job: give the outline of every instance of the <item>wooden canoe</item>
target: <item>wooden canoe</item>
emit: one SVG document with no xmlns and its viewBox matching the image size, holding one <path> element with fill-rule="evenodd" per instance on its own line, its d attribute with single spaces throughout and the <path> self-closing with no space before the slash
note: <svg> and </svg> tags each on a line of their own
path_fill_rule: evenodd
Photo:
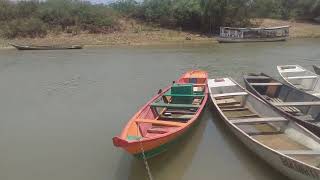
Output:
<svg viewBox="0 0 320 180">
<path fill-rule="evenodd" d="M 320 75 L 320 66 L 316 65 L 313 65 L 314 72 L 319 75 Z"/>
<path fill-rule="evenodd" d="M 280 75 L 287 83 L 296 88 L 304 91 L 309 94 L 320 97 L 320 77 L 316 74 L 298 65 L 280 65 L 276 67 Z"/>
<path fill-rule="evenodd" d="M 80 45 L 61 46 L 56 45 L 54 46 L 43 46 L 27 45 L 19 45 L 11 43 L 9 44 L 19 50 L 59 50 L 76 49 L 81 49 L 84 47 Z"/>
<path fill-rule="evenodd" d="M 208 85 L 210 94 L 212 101 L 224 122 L 234 135 L 252 151 L 269 164 L 280 172 L 294 180 L 315 180 L 320 178 L 320 171 L 319 167 L 320 161 L 320 139 L 308 130 L 290 119 L 283 116 L 263 101 L 253 94 L 243 88 L 230 78 L 222 78 L 220 79 L 212 79 L 208 80 Z"/>
<path fill-rule="evenodd" d="M 319 137 L 320 137 L 320 128 L 319 124 L 320 120 L 320 98 L 309 94 L 303 91 L 290 86 L 283 83 L 263 73 L 257 73 L 244 76 L 244 81 L 247 89 L 269 104 L 279 112 L 283 114 L 287 117 L 291 118 L 297 122 L 305 127 Z"/>
<path fill-rule="evenodd" d="M 122 148 L 129 153 L 139 158 L 143 158 L 142 148 L 147 159 L 150 158 L 161 153 L 161 152 L 166 151 L 171 144 L 183 136 L 190 128 L 194 126 L 198 119 L 200 114 L 204 108 L 208 97 L 207 80 L 207 72 L 198 70 L 190 71 L 184 74 L 173 84 L 163 89 L 160 93 L 156 95 L 132 117 L 125 127 L 120 135 L 113 138 L 113 142 L 114 146 Z"/>
</svg>

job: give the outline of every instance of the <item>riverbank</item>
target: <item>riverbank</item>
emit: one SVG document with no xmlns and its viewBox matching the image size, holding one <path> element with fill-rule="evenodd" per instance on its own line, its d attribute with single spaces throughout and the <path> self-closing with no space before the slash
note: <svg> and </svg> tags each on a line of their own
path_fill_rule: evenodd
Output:
<svg viewBox="0 0 320 180">
<path fill-rule="evenodd" d="M 8 42 L 12 42 L 20 44 L 33 44 L 42 45 L 65 44 L 79 44 L 87 46 L 114 46 L 123 45 L 128 46 L 151 45 L 156 44 L 189 43 L 204 43 L 213 42 L 213 38 L 198 33 L 182 31 L 180 30 L 168 29 L 159 27 L 136 21 L 136 20 L 127 19 L 121 21 L 121 29 L 118 31 L 106 34 L 91 34 L 87 32 L 80 32 L 75 35 L 72 33 L 61 33 L 57 34 L 53 33 L 48 33 L 48 35 L 43 38 L 17 38 L 10 40 L 0 39 L 0 47 L 4 47 L 8 46 Z"/>
<path fill-rule="evenodd" d="M 49 33 L 45 38 L 17 38 L 12 40 L 0 39 L 0 48 L 8 47 L 8 42 L 12 42 L 22 44 L 52 45 L 57 44 L 79 44 L 87 46 L 119 46 L 123 45 L 128 46 L 151 45 L 164 44 L 187 43 L 216 43 L 213 37 L 194 32 L 188 32 L 179 30 L 175 30 L 157 27 L 133 20 L 123 20 L 121 30 L 119 31 L 107 34 L 92 34 L 85 32 L 80 32 L 76 35 L 69 33 L 61 33 L 57 34 L 53 33 Z M 308 22 L 302 22 L 288 21 L 269 19 L 256 19 L 255 22 L 258 26 L 265 27 L 275 26 L 290 25 L 290 38 L 320 38 L 320 24 L 315 24 Z"/>
</svg>

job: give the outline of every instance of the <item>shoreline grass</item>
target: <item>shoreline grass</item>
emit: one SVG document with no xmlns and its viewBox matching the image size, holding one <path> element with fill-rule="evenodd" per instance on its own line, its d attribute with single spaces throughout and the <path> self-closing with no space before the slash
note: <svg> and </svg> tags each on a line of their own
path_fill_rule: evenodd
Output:
<svg viewBox="0 0 320 180">
<path fill-rule="evenodd" d="M 216 42 L 214 37 L 209 35 L 205 35 L 195 32 L 189 32 L 158 27 L 135 21 L 136 20 L 127 19 L 122 21 L 122 30 L 106 34 L 94 34 L 86 32 L 81 32 L 76 35 L 68 33 L 49 33 L 44 37 L 29 38 L 1 39 L 0 37 L 0 48 L 9 47 L 8 42 L 12 42 L 20 44 L 52 45 L 61 44 L 67 45 L 76 44 L 84 45 L 88 47 L 107 46 L 140 46 L 147 45 L 176 44 L 183 43 L 187 44 L 200 43 L 212 43 Z M 286 25 L 290 25 L 290 39 L 303 38 L 320 38 L 320 24 L 316 24 L 308 22 L 301 22 L 287 21 L 272 19 L 257 19 L 258 25 L 262 27 Z"/>
</svg>

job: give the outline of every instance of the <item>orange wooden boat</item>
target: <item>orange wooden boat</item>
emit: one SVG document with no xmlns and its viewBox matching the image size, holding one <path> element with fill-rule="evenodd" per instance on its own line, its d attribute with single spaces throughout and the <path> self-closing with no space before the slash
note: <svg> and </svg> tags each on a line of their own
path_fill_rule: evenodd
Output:
<svg viewBox="0 0 320 180">
<path fill-rule="evenodd" d="M 207 81 L 208 77 L 207 72 L 199 70 L 193 70 L 195 71 L 190 71 L 184 74 L 174 83 L 160 92 L 155 96 L 143 107 L 139 110 L 127 124 L 120 135 L 113 138 L 113 143 L 116 147 L 120 147 L 137 157 L 142 159 L 142 151 L 144 151 L 145 157 L 148 158 L 155 156 L 168 149 L 169 145 L 175 142 L 194 126 L 207 101 L 208 95 Z"/>
</svg>

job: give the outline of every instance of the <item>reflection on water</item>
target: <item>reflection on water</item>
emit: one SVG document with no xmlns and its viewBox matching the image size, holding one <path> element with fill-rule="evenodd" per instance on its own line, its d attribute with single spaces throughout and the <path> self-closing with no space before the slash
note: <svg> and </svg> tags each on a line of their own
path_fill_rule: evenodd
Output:
<svg viewBox="0 0 320 180">
<path fill-rule="evenodd" d="M 274 65 L 281 64 L 299 64 L 311 69 L 311 64 L 320 64 L 320 40 L 303 39 L 285 42 L 236 44 L 191 45 L 108 48 L 85 49 L 80 51 L 30 51 L 0 50 L 0 115 L 0 180 L 7 180 L 68 180 L 72 179 L 83 180 L 93 179 L 98 180 L 112 179 L 119 180 L 133 180 L 148 179 L 143 162 L 135 159 L 121 150 L 113 147 L 111 138 L 119 133 L 130 117 L 161 88 L 165 87 L 185 71 L 196 68 L 208 70 L 210 77 L 232 76 L 242 84 L 242 75 L 247 72 L 257 72 L 262 71 L 278 78 Z M 226 127 L 213 111 L 213 107 L 210 104 L 202 115 L 200 124 L 182 140 L 163 154 L 149 161 L 153 175 L 156 180 L 177 180 L 211 179 L 228 180 L 232 179 L 245 180 L 282 180 L 287 179 L 251 153 Z"/>
</svg>

